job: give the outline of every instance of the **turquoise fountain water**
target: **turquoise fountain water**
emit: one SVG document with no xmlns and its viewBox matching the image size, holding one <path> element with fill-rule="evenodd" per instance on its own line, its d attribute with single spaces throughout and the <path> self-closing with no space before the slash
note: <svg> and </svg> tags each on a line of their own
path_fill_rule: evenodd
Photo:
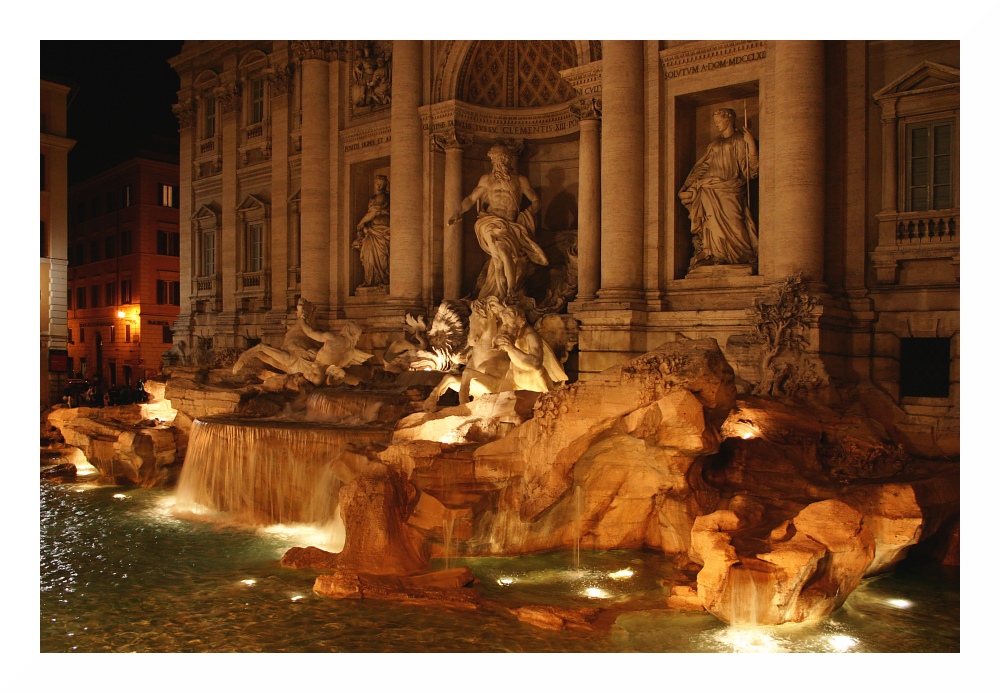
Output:
<svg viewBox="0 0 1000 693">
<path fill-rule="evenodd" d="M 758 629 L 752 639 L 707 614 L 667 611 L 661 579 L 672 575 L 670 558 L 656 553 L 617 551 L 583 553 L 580 570 L 569 570 L 574 552 L 503 558 L 449 558 L 454 565 L 468 565 L 480 581 L 476 588 L 486 604 L 476 612 L 363 600 L 333 600 L 316 596 L 311 589 L 317 573 L 281 568 L 277 562 L 288 547 L 310 544 L 308 525 L 281 525 L 250 529 L 206 523 L 174 516 L 175 494 L 162 490 L 132 489 L 86 484 L 41 484 L 41 555 L 40 648 L 42 652 L 479 652 L 722 652 L 743 651 L 837 652 L 959 651 L 959 591 L 957 571 L 906 571 L 867 580 L 832 617 L 819 623 Z M 517 621 L 508 610 L 531 604 L 625 609 L 610 628 L 597 631 L 548 631 Z"/>
</svg>

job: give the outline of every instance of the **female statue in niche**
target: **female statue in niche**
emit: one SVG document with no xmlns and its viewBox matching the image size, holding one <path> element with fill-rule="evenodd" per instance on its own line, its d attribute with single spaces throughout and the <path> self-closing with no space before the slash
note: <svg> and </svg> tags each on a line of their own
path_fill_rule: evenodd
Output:
<svg viewBox="0 0 1000 693">
<path fill-rule="evenodd" d="M 689 271 L 703 265 L 748 264 L 756 266 L 758 249 L 757 229 L 749 209 L 748 182 L 758 176 L 758 154 L 755 140 L 746 127 L 738 132 L 735 127 L 736 112 L 732 109 L 722 108 L 713 112 L 713 121 L 720 135 L 709 144 L 705 154 L 698 160 L 685 181 L 678 195 L 681 201 L 689 210 L 695 253 L 691 260 Z"/>
<path fill-rule="evenodd" d="M 389 285 L 389 239 L 390 241 L 388 179 L 385 175 L 377 174 L 374 179 L 375 193 L 369 200 L 367 212 L 357 224 L 357 236 L 351 246 L 359 251 L 364 273 L 363 287 L 380 287 Z"/>
</svg>

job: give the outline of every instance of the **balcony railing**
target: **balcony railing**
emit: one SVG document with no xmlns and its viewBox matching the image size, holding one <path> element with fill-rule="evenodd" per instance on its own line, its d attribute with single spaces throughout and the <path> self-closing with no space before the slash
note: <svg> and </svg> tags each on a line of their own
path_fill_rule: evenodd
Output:
<svg viewBox="0 0 1000 693">
<path fill-rule="evenodd" d="M 898 214 L 896 222 L 896 243 L 902 245 L 926 244 L 937 243 L 954 242 L 959 240 L 960 215 L 958 209 L 926 212 L 903 212 Z"/>
</svg>

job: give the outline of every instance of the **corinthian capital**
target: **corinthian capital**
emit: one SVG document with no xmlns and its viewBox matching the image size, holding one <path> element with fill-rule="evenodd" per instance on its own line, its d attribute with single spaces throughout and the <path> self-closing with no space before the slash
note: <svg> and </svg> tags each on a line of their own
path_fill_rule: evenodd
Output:
<svg viewBox="0 0 1000 693">
<path fill-rule="evenodd" d="M 570 105 L 569 110 L 580 120 L 584 120 L 601 119 L 601 114 L 602 102 L 600 99 L 591 98 L 580 100 L 576 103 Z"/>
<path fill-rule="evenodd" d="M 473 137 L 469 134 L 459 132 L 453 129 L 432 134 L 432 141 L 435 147 L 440 150 L 444 150 L 458 148 L 463 148 L 469 145 L 473 141 Z"/>
<path fill-rule="evenodd" d="M 193 127 L 195 123 L 195 108 L 193 99 L 187 99 L 172 105 L 172 111 L 177 119 L 179 124 L 179 128 L 182 129 Z"/>
<path fill-rule="evenodd" d="M 268 79 L 270 83 L 270 92 L 272 97 L 282 96 L 287 94 L 291 87 L 294 69 L 292 64 L 286 64 L 274 68 L 273 72 L 268 75 Z"/>
<path fill-rule="evenodd" d="M 232 83 L 227 85 L 218 87 L 214 92 L 222 114 L 226 114 L 234 112 L 238 110 L 240 106 L 241 85 L 238 83 Z"/>
</svg>

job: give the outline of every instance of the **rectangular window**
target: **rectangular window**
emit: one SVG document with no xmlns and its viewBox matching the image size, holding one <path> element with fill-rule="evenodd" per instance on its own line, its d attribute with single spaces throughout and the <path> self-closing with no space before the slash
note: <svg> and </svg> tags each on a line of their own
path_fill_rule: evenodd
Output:
<svg viewBox="0 0 1000 693">
<path fill-rule="evenodd" d="M 73 310 L 73 290 L 71 287 L 67 292 L 67 310 Z"/>
<path fill-rule="evenodd" d="M 127 343 L 131 343 L 131 326 L 128 322 L 125 325 L 125 337 L 124 341 Z"/>
<path fill-rule="evenodd" d="M 78 266 L 84 264 L 84 245 L 82 242 L 75 244 L 73 251 L 73 255 L 74 265 Z"/>
<path fill-rule="evenodd" d="M 211 138 L 215 136 L 216 120 L 216 103 L 214 97 L 207 97 L 202 100 L 204 117 L 204 128 L 203 139 Z"/>
<path fill-rule="evenodd" d="M 95 284 L 90 287 L 90 297 L 91 307 L 100 307 L 100 285 Z"/>
<path fill-rule="evenodd" d="M 108 365 L 110 381 L 110 386 L 117 386 L 117 365 L 115 360 L 109 360 Z"/>
<path fill-rule="evenodd" d="M 116 234 L 105 236 L 105 258 L 110 259 L 116 257 Z"/>
<path fill-rule="evenodd" d="M 117 207 L 117 198 L 116 191 L 112 190 L 106 194 L 106 208 L 107 212 L 114 211 Z"/>
<path fill-rule="evenodd" d="M 76 290 L 76 305 L 77 309 L 84 309 L 87 307 L 86 294 L 86 287 L 78 287 Z M 81 340 L 82 338 L 82 330 L 81 332 Z"/>
<path fill-rule="evenodd" d="M 45 156 L 43 153 L 40 157 L 40 190 L 46 190 L 46 181 L 45 177 L 46 169 L 45 163 L 46 161 Z"/>
<path fill-rule="evenodd" d="M 173 339 L 172 330 L 170 326 L 162 326 L 162 343 L 167 344 L 171 344 Z"/>
<path fill-rule="evenodd" d="M 157 232 L 157 253 L 161 255 L 179 256 L 179 232 L 169 232 L 161 230 Z"/>
<path fill-rule="evenodd" d="M 72 328 L 68 328 L 68 342 L 69 344 L 73 344 L 73 332 Z M 72 369 L 69 370 L 72 371 Z"/>
<path fill-rule="evenodd" d="M 40 221 L 40 249 L 41 257 L 49 257 L 49 242 L 45 221 Z"/>
<path fill-rule="evenodd" d="M 206 231 L 203 235 L 203 271 L 202 276 L 210 276 L 215 274 L 215 235 L 214 231 Z"/>
<path fill-rule="evenodd" d="M 121 187 L 121 207 L 125 208 L 130 206 L 131 204 L 130 186 L 126 185 Z"/>
<path fill-rule="evenodd" d="M 116 286 L 114 282 L 110 282 L 105 284 L 105 305 L 109 306 L 113 306 L 117 303 L 116 298 Z"/>
<path fill-rule="evenodd" d="M 180 282 L 173 281 L 157 280 L 157 304 L 164 305 L 180 305 L 179 294 Z"/>
<path fill-rule="evenodd" d="M 81 344 L 85 344 L 85 328 L 81 327 L 80 330 L 80 336 Z M 81 367 L 85 369 L 86 359 L 81 357 Z"/>
<path fill-rule="evenodd" d="M 121 289 L 120 296 L 122 304 L 132 304 L 131 279 L 121 280 Z"/>
<path fill-rule="evenodd" d="M 90 253 L 89 262 L 95 262 L 101 260 L 101 245 L 99 239 L 91 239 L 89 246 Z"/>
<path fill-rule="evenodd" d="M 249 124 L 255 124 L 263 121 L 264 113 L 264 81 L 261 77 L 250 81 L 250 103 Z"/>
<path fill-rule="evenodd" d="M 900 343 L 900 397 L 924 397 L 945 398 L 949 397 L 950 373 L 950 338 L 901 338 Z"/>
<path fill-rule="evenodd" d="M 124 365 L 123 368 L 123 376 L 125 383 L 126 387 L 131 387 L 132 383 L 132 370 L 130 365 Z"/>
<path fill-rule="evenodd" d="M 130 230 L 120 232 L 120 254 L 123 256 L 132 254 L 132 235 Z"/>
<path fill-rule="evenodd" d="M 954 148 L 954 122 L 950 120 L 909 126 L 907 141 L 907 211 L 923 211 L 949 209 L 954 206 L 952 153 Z"/>
<path fill-rule="evenodd" d="M 176 208 L 179 207 L 179 187 L 167 184 L 161 184 L 161 206 Z"/>
<path fill-rule="evenodd" d="M 257 272 L 261 271 L 263 262 L 263 224 L 257 223 L 249 225 L 248 234 L 248 256 L 249 260 L 248 265 L 248 271 L 253 272 Z"/>
<path fill-rule="evenodd" d="M 115 341 L 115 337 L 116 329 L 114 325 L 111 325 L 109 331 L 109 343 L 113 343 Z"/>
</svg>

